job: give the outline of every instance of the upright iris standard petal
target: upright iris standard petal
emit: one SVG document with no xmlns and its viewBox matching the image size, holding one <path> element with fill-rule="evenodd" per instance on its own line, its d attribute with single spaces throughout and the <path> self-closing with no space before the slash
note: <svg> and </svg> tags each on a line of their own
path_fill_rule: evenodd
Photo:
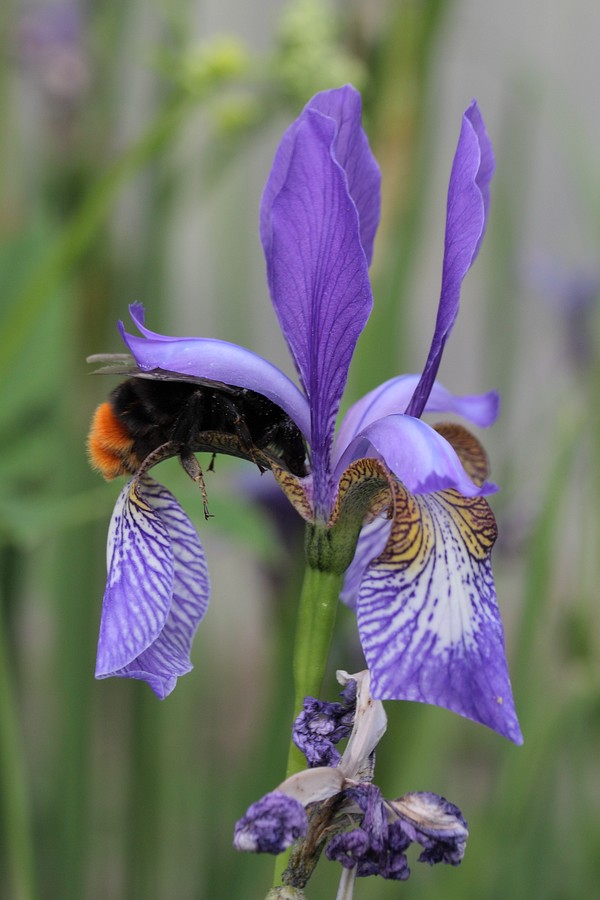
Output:
<svg viewBox="0 0 600 900">
<path fill-rule="evenodd" d="M 378 698 L 419 701 L 445 707 L 494 729 L 516 743 L 523 742 L 515 712 L 505 656 L 503 630 L 497 605 L 489 555 L 496 536 L 496 526 L 491 510 L 483 498 L 468 499 L 453 491 L 414 496 L 397 484 L 394 523 L 386 549 L 368 568 L 361 586 L 357 606 L 358 625 L 363 648 L 372 676 L 372 695 Z"/>
<path fill-rule="evenodd" d="M 310 108 L 317 110 L 336 121 L 338 128 L 335 143 L 335 157 L 346 173 L 348 191 L 357 209 L 359 217 L 361 243 L 369 264 L 372 260 L 374 239 L 379 222 L 381 173 L 370 149 L 367 137 L 361 125 L 361 116 L 362 106 L 360 94 L 348 85 L 338 90 L 325 91 L 316 95 L 309 103 Z"/>
<path fill-rule="evenodd" d="M 306 398 L 292 381 L 282 371 L 262 357 L 243 347 L 222 340 L 199 338 L 173 338 L 154 333 L 145 328 L 140 306 L 136 304 L 130 308 L 133 321 L 142 333 L 143 337 L 128 334 L 120 322 L 122 337 L 140 369 L 146 371 L 161 369 L 197 378 L 203 378 L 253 390 L 267 397 L 288 414 L 308 439 L 310 435 L 310 409 Z"/>
<path fill-rule="evenodd" d="M 424 409 L 438 370 L 444 347 L 458 313 L 462 281 L 477 256 L 485 230 L 489 198 L 489 188 L 494 169 L 493 152 L 477 105 L 474 100 L 463 115 L 462 125 L 449 183 L 441 293 L 433 339 L 423 373 L 406 412 L 414 416 L 420 416 Z"/>
<path fill-rule="evenodd" d="M 367 261 L 361 241 L 359 213 L 348 188 L 348 177 L 336 154 L 338 121 L 308 106 L 296 122 L 291 140 L 276 158 L 263 203 L 262 232 L 271 296 L 311 407 L 311 436 L 315 511 L 318 517 L 325 517 L 333 499 L 329 457 L 335 420 L 355 345 L 369 315 L 372 304 Z"/>
<path fill-rule="evenodd" d="M 341 88 L 318 93 L 306 104 L 305 111 L 310 109 L 320 112 L 337 123 L 334 148 L 334 156 L 346 173 L 349 194 L 357 209 L 359 217 L 361 242 L 369 264 L 372 258 L 374 240 L 379 221 L 381 173 L 370 149 L 366 135 L 361 125 L 362 101 L 359 93 L 350 84 Z M 301 116 L 285 132 L 278 148 L 272 168 L 263 193 L 260 215 L 260 234 L 266 256 L 270 253 L 271 231 L 270 224 L 271 204 L 284 185 Z"/>
<path fill-rule="evenodd" d="M 108 545 L 108 577 L 103 605 L 97 656 L 96 677 L 120 676 L 145 680 L 161 700 L 173 690 L 178 676 L 187 673 L 192 668 L 189 657 L 193 635 L 207 608 L 209 595 L 209 581 L 204 553 L 193 526 L 170 493 L 148 476 L 128 482 L 117 501 L 110 527 Z"/>
</svg>

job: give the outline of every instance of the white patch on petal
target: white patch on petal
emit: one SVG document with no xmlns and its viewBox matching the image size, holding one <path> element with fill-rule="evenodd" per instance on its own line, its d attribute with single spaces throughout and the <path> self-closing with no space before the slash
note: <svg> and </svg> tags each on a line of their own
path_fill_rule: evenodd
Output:
<svg viewBox="0 0 600 900">
<path fill-rule="evenodd" d="M 157 514 L 144 499 L 135 478 L 127 484 L 118 498 L 109 529 L 108 544 L 108 575 L 101 620 L 96 675 L 101 676 L 111 674 L 131 662 L 153 642 L 164 626 L 172 602 L 174 571 L 172 543 L 166 528 Z"/>
<path fill-rule="evenodd" d="M 357 606 L 358 622 L 362 645 L 373 678 L 372 695 L 380 699 L 408 699 L 442 706 L 490 726 L 518 742 L 521 738 L 514 710 L 504 651 L 503 632 L 497 605 L 489 555 L 496 533 L 492 512 L 483 498 L 468 499 L 453 491 L 414 496 L 398 485 L 395 520 L 386 549 L 368 568 L 362 583 Z"/>
</svg>

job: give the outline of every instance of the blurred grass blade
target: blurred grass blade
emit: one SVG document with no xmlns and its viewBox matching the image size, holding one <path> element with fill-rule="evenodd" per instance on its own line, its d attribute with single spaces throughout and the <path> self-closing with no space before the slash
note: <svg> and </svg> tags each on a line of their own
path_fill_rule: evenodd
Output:
<svg viewBox="0 0 600 900">
<path fill-rule="evenodd" d="M 0 808 L 2 812 L 4 841 L 9 883 L 11 887 L 10 896 L 16 900 L 33 900 L 36 896 L 31 825 L 26 786 L 26 777 L 23 753 L 21 743 L 11 663 L 9 656 L 9 644 L 6 632 L 3 602 L 0 602 L 0 781 L 1 789 Z"/>
</svg>

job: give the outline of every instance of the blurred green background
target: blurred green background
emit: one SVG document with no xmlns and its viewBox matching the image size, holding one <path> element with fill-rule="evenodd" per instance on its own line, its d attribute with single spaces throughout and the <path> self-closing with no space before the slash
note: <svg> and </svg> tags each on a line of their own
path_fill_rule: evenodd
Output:
<svg viewBox="0 0 600 900">
<path fill-rule="evenodd" d="M 195 669 L 162 704 L 144 683 L 93 680 L 109 516 L 120 486 L 104 483 L 86 466 L 85 439 L 92 411 L 114 382 L 87 374 L 86 354 L 122 351 L 115 324 L 133 300 L 145 303 L 149 327 L 166 333 L 213 336 L 244 343 L 290 371 L 290 362 L 270 308 L 257 229 L 260 195 L 279 136 L 314 91 L 352 81 L 363 91 L 366 127 L 383 172 L 383 213 L 373 270 L 375 309 L 353 365 L 347 402 L 396 373 L 419 370 L 429 346 L 439 289 L 447 181 L 463 109 L 477 96 L 498 156 L 489 227 L 481 255 L 463 290 L 462 310 L 439 376 L 458 394 L 500 388 L 504 407 L 500 422 L 483 438 L 501 491 L 492 502 L 500 527 L 495 573 L 525 746 L 517 749 L 490 731 L 444 711 L 413 704 L 386 704 L 391 724 L 378 756 L 376 780 L 390 798 L 412 790 L 435 790 L 460 805 L 472 829 L 466 857 L 460 869 L 415 865 L 408 885 L 366 879 L 357 883 L 356 898 L 591 898 L 600 884 L 600 551 L 600 363 L 598 336 L 600 209 L 600 136 L 597 111 L 599 7 L 590 0 L 514 0 L 503 4 L 474 0 L 221 1 L 109 0 L 35 3 L 5 0 L 0 10 L 0 363 L 2 391 L 0 409 L 0 897 L 18 900 L 257 898 L 265 895 L 273 860 L 236 854 L 231 847 L 232 825 L 251 802 L 283 778 L 288 741 L 294 613 L 301 566 L 302 529 L 268 504 L 268 476 L 258 482 L 243 464 L 220 459 L 208 485 L 213 520 L 203 521 L 198 493 L 171 462 L 159 474 L 194 518 L 206 547 L 213 584 L 212 605 L 193 646 Z M 362 666 L 353 616 L 340 611 L 332 664 L 353 671 Z M 335 897 L 339 868 L 323 860 L 306 896 Z M 324 690 L 332 699 L 338 689 L 332 675 Z"/>
</svg>

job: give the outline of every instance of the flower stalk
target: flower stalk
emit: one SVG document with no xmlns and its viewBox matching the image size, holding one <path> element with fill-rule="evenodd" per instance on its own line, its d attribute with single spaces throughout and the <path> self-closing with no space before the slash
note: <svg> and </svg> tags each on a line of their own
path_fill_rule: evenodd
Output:
<svg viewBox="0 0 600 900">
<path fill-rule="evenodd" d="M 304 696 L 319 696 L 327 663 L 335 621 L 339 596 L 343 580 L 343 575 L 330 571 L 325 571 L 307 566 L 305 572 L 299 603 L 293 665 L 294 681 L 294 718 L 301 712 Z M 291 742 L 287 771 L 287 778 L 305 767 L 304 754 Z"/>
</svg>

